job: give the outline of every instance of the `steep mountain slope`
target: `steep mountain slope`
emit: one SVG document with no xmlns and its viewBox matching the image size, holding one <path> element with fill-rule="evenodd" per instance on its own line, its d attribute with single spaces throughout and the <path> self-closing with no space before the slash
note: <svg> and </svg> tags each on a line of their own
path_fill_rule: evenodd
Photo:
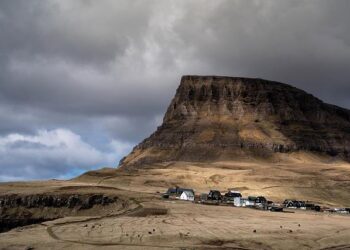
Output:
<svg viewBox="0 0 350 250">
<path fill-rule="evenodd" d="M 119 163 L 122 167 L 171 161 L 184 161 L 203 162 L 225 160 L 248 159 L 256 159 L 273 160 L 279 158 L 275 156 L 296 152 L 310 152 L 346 160 L 350 160 L 350 111 L 342 108 L 327 104 L 307 93 L 301 90 L 286 84 L 259 79 L 210 76 L 183 76 L 179 87 L 164 117 L 163 124 L 148 138 L 135 147 L 131 153 Z"/>
</svg>

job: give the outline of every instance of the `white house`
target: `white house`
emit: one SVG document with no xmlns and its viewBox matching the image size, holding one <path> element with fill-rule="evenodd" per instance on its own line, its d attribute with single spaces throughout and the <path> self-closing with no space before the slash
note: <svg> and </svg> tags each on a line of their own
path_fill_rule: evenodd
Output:
<svg viewBox="0 0 350 250">
<path fill-rule="evenodd" d="M 194 193 L 190 191 L 183 191 L 181 195 L 180 196 L 180 200 L 194 201 Z"/>
<path fill-rule="evenodd" d="M 230 196 L 233 197 L 233 202 L 234 206 L 239 207 L 241 206 L 241 200 L 242 196 L 240 191 L 232 190 L 234 189 L 229 189 Z"/>
<path fill-rule="evenodd" d="M 239 207 L 241 206 L 241 197 L 234 197 L 234 206 Z"/>
</svg>

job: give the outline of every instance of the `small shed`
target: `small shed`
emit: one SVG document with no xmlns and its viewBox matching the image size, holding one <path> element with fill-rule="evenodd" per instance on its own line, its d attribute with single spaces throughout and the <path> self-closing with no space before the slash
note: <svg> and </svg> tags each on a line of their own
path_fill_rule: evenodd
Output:
<svg viewBox="0 0 350 250">
<path fill-rule="evenodd" d="M 203 192 L 200 196 L 200 202 L 202 202 L 202 203 L 207 201 L 208 199 L 208 194 L 204 193 Z"/>
<path fill-rule="evenodd" d="M 186 190 L 185 191 L 184 190 L 180 196 L 180 200 L 194 201 L 195 197 L 194 198 L 194 193 L 192 191 Z"/>
</svg>

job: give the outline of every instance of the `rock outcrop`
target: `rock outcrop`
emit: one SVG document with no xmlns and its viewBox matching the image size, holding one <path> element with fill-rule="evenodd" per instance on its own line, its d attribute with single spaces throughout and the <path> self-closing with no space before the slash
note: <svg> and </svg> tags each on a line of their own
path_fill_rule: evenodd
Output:
<svg viewBox="0 0 350 250">
<path fill-rule="evenodd" d="M 42 194 L 35 195 L 21 195 L 23 196 L 15 195 L 8 195 L 0 196 L 0 209 L 6 208 L 23 207 L 28 208 L 51 207 L 59 208 L 60 207 L 72 208 L 81 209 L 87 209 L 91 208 L 95 205 L 107 205 L 116 201 L 117 197 L 111 197 L 100 194 L 83 195 L 81 194 L 61 194 L 57 195 L 53 194 L 52 195 Z"/>
<path fill-rule="evenodd" d="M 91 209 L 95 206 L 106 206 L 117 202 L 119 198 L 114 196 L 112 197 L 101 194 L 44 194 L 22 195 L 13 194 L 11 195 L 6 195 L 0 196 L 0 233 L 7 231 L 13 228 L 34 224 L 63 217 L 69 215 L 79 215 L 80 211 L 85 211 Z"/>
<path fill-rule="evenodd" d="M 179 87 L 164 117 L 163 124 L 148 138 L 135 147 L 131 153 L 119 163 L 122 167 L 143 165 L 169 161 L 203 161 L 234 160 L 238 158 L 262 158 L 267 159 L 277 153 L 287 153 L 299 151 L 311 152 L 349 160 L 350 156 L 350 111 L 346 109 L 325 103 L 308 93 L 286 84 L 259 79 L 210 76 L 183 76 Z"/>
</svg>

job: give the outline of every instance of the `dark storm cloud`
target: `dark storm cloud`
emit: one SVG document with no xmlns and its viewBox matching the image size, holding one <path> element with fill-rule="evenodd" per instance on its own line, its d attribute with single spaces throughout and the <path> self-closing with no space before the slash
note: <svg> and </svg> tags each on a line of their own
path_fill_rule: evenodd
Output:
<svg viewBox="0 0 350 250">
<path fill-rule="evenodd" d="M 23 168 L 32 171 L 32 178 L 63 176 L 76 166 L 87 169 L 91 166 L 107 164 L 117 165 L 118 159 L 136 143 L 156 128 L 183 74 L 209 74 L 256 77 L 285 82 L 305 90 L 328 102 L 350 108 L 349 94 L 350 36 L 348 32 L 350 1 L 344 0 L 284 0 L 235 0 L 155 1 L 103 0 L 99 1 L 25 0 L 5 0 L 0 2 L 0 143 L 0 154 L 7 154 L 0 163 L 0 176 L 3 180 L 23 177 Z M 61 161 L 68 152 L 57 145 L 53 148 L 37 147 L 46 138 L 48 133 L 59 141 L 67 137 L 94 151 L 96 155 L 88 161 L 77 160 Z"/>
<path fill-rule="evenodd" d="M 326 100 L 342 105 L 347 105 L 348 98 L 338 90 L 343 89 L 350 90 L 348 66 L 350 57 L 349 34 L 345 29 L 350 21 L 350 16 L 346 14 L 350 7 L 350 1 L 240 1 L 235 4 L 230 1 L 226 1 L 210 7 L 209 15 L 204 13 L 208 12 L 206 7 L 196 9 L 181 22 L 177 27 L 178 32 L 182 34 L 187 44 L 196 47 L 196 57 L 207 64 L 206 70 L 210 70 L 214 73 L 258 77 L 287 82 L 309 91 Z M 192 32 L 198 29 L 202 32 Z"/>
<path fill-rule="evenodd" d="M 100 4 L 93 4 L 86 1 L 42 1 L 34 0 L 30 1 L 22 0 L 5 0 L 1 2 L 1 25 L 2 36 L 8 38 L 1 41 L 2 47 L 6 53 L 13 53 L 28 57 L 32 60 L 34 55 L 38 56 L 66 58 L 82 63 L 104 63 L 107 61 L 112 61 L 116 55 L 123 53 L 128 41 L 128 37 L 138 38 L 138 36 L 142 36 L 142 32 L 147 24 L 149 12 L 146 5 L 139 6 L 141 3 L 136 1 L 128 5 L 127 1 L 119 1 L 117 5 L 110 1 L 104 1 Z"/>
</svg>

